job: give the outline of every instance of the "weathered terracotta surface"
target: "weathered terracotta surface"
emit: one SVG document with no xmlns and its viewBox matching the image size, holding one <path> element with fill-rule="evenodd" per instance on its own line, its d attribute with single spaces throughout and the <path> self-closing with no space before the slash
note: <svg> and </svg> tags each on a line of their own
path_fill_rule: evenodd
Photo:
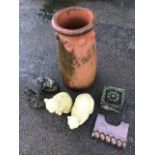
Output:
<svg viewBox="0 0 155 155">
<path fill-rule="evenodd" d="M 52 23 L 53 28 L 57 31 L 57 41 L 58 39 L 57 55 L 60 68 L 61 71 L 63 76 L 64 82 L 67 86 L 73 89 L 85 89 L 91 86 L 94 81 L 95 81 L 96 71 L 96 63 L 97 59 L 96 54 L 96 47 L 95 32 L 93 31 L 94 23 L 94 18 L 93 13 L 89 10 L 84 8 L 78 7 L 72 7 L 60 11 L 58 12 L 53 16 Z"/>
</svg>

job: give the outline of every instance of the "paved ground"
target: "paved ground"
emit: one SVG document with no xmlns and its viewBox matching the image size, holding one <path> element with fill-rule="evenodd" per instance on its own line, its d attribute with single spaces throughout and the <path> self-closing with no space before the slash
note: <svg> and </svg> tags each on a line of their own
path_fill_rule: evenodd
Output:
<svg viewBox="0 0 155 155">
<path fill-rule="evenodd" d="M 71 3 L 60 4 L 51 2 L 49 3 L 43 0 L 20 0 L 20 155 L 96 155 L 134 155 L 135 149 L 135 111 L 134 66 L 134 57 L 135 53 L 134 40 L 135 40 L 134 33 L 134 1 L 127 0 L 91 1 L 76 3 L 69 2 Z M 69 92 L 74 100 L 78 93 L 67 89 L 63 84 L 56 59 L 56 48 L 54 32 L 51 28 L 49 20 L 54 12 L 58 9 L 70 5 L 78 5 L 91 8 L 96 14 L 96 35 L 98 54 L 98 66 L 96 83 L 94 84 L 92 88 L 87 91 L 93 96 L 96 102 L 95 111 L 86 123 L 76 130 L 69 130 L 66 121 L 66 116 L 60 117 L 50 114 L 45 110 L 38 110 L 32 109 L 26 106 L 24 90 L 33 86 L 35 78 L 44 75 L 57 78 L 56 79 L 60 84 L 61 90 Z M 126 150 L 120 150 L 110 145 L 98 142 L 91 138 L 91 134 L 96 116 L 97 112 L 104 113 L 106 116 L 108 121 L 115 124 L 122 120 L 130 124 L 128 143 Z M 102 92 L 104 85 L 109 86 L 116 86 L 127 89 L 125 105 L 123 111 L 119 116 L 112 113 L 105 113 L 100 110 L 99 105 Z"/>
</svg>

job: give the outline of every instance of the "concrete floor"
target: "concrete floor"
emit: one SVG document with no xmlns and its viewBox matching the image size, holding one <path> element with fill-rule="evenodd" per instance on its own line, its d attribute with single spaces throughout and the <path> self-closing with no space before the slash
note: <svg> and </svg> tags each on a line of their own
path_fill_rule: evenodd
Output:
<svg viewBox="0 0 155 155">
<path fill-rule="evenodd" d="M 73 4 L 65 4 L 65 7 L 71 5 L 76 5 L 88 7 L 96 13 L 96 35 L 98 54 L 98 61 L 97 78 L 95 84 L 89 90 L 85 91 L 91 94 L 94 98 L 96 103 L 94 112 L 85 124 L 74 130 L 69 130 L 67 123 L 67 119 L 65 115 L 61 117 L 48 113 L 45 109 L 41 110 L 33 109 L 27 106 L 24 93 L 25 89 L 33 87 L 35 79 L 40 76 L 44 76 L 55 77 L 56 81 L 60 84 L 61 91 L 68 91 L 74 100 L 79 93 L 70 90 L 64 86 L 56 59 L 56 49 L 55 36 L 54 32 L 51 28 L 49 19 L 58 8 L 64 7 L 64 5 L 57 5 L 58 7 L 52 1 L 48 5 L 52 6 L 49 13 L 45 11 L 47 2 L 43 0 L 20 0 L 20 119 L 20 155 L 99 155 L 134 155 L 135 149 L 135 82 L 134 84 L 135 76 L 135 50 L 134 43 L 135 39 L 134 32 L 135 34 L 134 21 L 134 1 L 113 0 L 105 1 L 90 1 Z M 91 134 L 98 111 L 106 116 L 108 122 L 115 124 L 122 120 L 130 124 L 127 148 L 124 150 L 120 150 L 110 145 L 103 143 L 103 144 L 91 138 Z M 102 92 L 104 85 L 109 86 L 115 86 L 126 89 L 126 96 L 125 105 L 122 113 L 119 115 L 107 112 L 103 112 L 99 107 Z"/>
</svg>

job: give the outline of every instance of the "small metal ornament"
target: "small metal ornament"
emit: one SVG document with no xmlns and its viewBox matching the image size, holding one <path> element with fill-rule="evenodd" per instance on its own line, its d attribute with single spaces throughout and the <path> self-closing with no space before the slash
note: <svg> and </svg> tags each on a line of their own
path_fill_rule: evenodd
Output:
<svg viewBox="0 0 155 155">
<path fill-rule="evenodd" d="M 53 94 L 59 91 L 59 87 L 58 85 L 53 78 L 43 77 L 39 77 L 39 79 L 38 77 L 36 81 L 37 85 L 36 83 L 37 86 L 36 87 L 32 89 L 27 89 L 25 92 L 26 97 L 27 95 L 26 101 L 28 106 L 34 108 L 45 108 L 44 98 L 51 98 Z"/>
<path fill-rule="evenodd" d="M 105 87 L 103 91 L 103 92 L 101 100 L 101 108 L 105 109 L 103 110 L 113 111 L 119 113 L 122 109 L 124 104 L 125 94 L 125 90 L 120 88 L 114 87 Z"/>
</svg>

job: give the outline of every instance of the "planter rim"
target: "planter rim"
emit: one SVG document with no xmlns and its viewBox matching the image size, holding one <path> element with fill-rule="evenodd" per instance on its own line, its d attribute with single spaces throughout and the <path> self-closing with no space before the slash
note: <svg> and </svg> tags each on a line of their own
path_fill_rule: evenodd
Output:
<svg viewBox="0 0 155 155">
<path fill-rule="evenodd" d="M 88 32 L 92 29 L 93 29 L 94 25 L 94 16 L 93 12 L 89 9 L 84 7 L 68 7 L 63 9 L 62 9 L 58 11 L 54 14 L 52 19 L 51 21 L 51 25 L 55 31 L 56 30 L 59 33 L 66 35 L 71 36 L 81 35 Z M 59 15 L 63 12 L 70 10 L 74 10 L 74 9 L 87 11 L 90 15 L 92 19 L 89 23 L 81 28 L 74 29 L 70 29 L 64 28 L 58 25 L 58 23 L 56 22 Z"/>
</svg>

